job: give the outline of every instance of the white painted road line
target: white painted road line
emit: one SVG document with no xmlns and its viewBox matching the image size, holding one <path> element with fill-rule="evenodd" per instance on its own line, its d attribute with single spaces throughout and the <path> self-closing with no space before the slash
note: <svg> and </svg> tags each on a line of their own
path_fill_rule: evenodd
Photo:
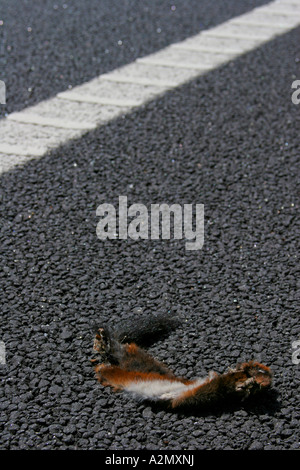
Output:
<svg viewBox="0 0 300 470">
<path fill-rule="evenodd" d="M 17 158 L 19 156 L 30 157 L 28 156 L 36 157 L 40 157 L 47 151 L 47 147 L 27 147 L 27 153 L 24 153 L 24 147 L 20 145 L 15 144 L 11 144 L 1 143 L 2 158 L 4 154 L 13 155 Z"/>
<path fill-rule="evenodd" d="M 101 75 L 101 79 L 104 81 L 109 81 L 117 83 L 135 84 L 145 86 L 152 86 L 160 88 L 172 88 L 176 86 L 174 82 L 165 80 L 159 80 L 153 79 L 153 80 L 146 78 L 125 75 L 117 74 L 114 72 L 110 74 L 109 73 Z"/>
<path fill-rule="evenodd" d="M 101 97 L 97 96 L 72 92 L 67 92 L 63 93 L 59 93 L 56 98 L 62 99 L 79 102 L 83 102 L 103 105 L 121 107 L 130 107 L 130 108 L 138 106 L 142 104 L 138 101 L 122 99 L 111 99 L 100 96 Z"/>
<path fill-rule="evenodd" d="M 139 58 L 130 64 L 98 77 L 73 89 L 62 92 L 53 98 L 41 102 L 36 105 L 11 114 L 0 122 L 0 174 L 33 158 L 39 158 L 47 152 L 72 139 L 80 137 L 85 133 L 154 99 L 168 90 L 179 86 L 215 68 L 220 66 L 274 38 L 287 32 L 300 25 L 300 0 L 276 0 L 270 3 L 189 38 L 179 43 L 174 44 L 146 57 Z"/>
<path fill-rule="evenodd" d="M 17 122 L 34 124 L 42 126 L 51 127 L 56 127 L 62 129 L 68 129 L 91 130 L 97 126 L 94 124 L 81 121 L 70 121 L 57 118 L 53 118 L 46 116 L 42 116 L 30 113 L 28 114 L 24 111 L 20 113 L 14 113 L 10 114 L 7 118 L 9 121 L 13 121 Z"/>
<path fill-rule="evenodd" d="M 141 59 L 137 59 L 137 62 L 140 63 L 152 66 L 158 66 L 174 68 L 179 68 L 195 70 L 204 71 L 208 70 L 212 67 L 202 62 L 202 63 L 198 64 L 194 62 L 189 62 L 184 61 L 178 62 L 170 60 L 164 60 L 164 58 L 159 59 L 143 58 Z"/>
</svg>

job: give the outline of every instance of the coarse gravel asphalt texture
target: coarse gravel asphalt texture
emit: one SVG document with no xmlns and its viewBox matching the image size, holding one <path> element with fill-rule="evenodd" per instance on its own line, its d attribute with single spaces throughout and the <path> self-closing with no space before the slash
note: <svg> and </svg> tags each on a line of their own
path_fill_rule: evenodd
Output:
<svg viewBox="0 0 300 470">
<path fill-rule="evenodd" d="M 38 159 L 1 176 L 1 245 L 2 249 L 0 338 L 6 345 L 6 365 L 0 365 L 1 449 L 186 449 L 266 449 L 283 450 L 299 449 L 299 366 L 292 361 L 292 342 L 299 339 L 299 107 L 291 102 L 291 84 L 299 75 L 300 45 L 298 28 L 122 117 Z M 92 366 L 93 325 L 137 316 L 142 313 L 167 312 L 181 317 L 181 325 L 166 339 L 151 346 L 150 351 L 178 374 L 190 378 L 206 375 L 211 369 L 221 373 L 241 360 L 256 359 L 270 366 L 274 374 L 273 390 L 260 399 L 212 412 L 176 413 L 138 402 L 126 394 L 114 393 L 96 382 Z M 203 203 L 205 208 L 205 243 L 200 251 L 185 250 L 185 240 L 155 241 L 112 240 L 100 241 L 96 235 L 96 207 L 104 201 L 118 206 L 118 195 L 128 195 L 128 204 L 143 203 L 149 208 L 151 203 Z"/>
<path fill-rule="evenodd" d="M 31 106 L 60 92 L 90 80 L 94 77 L 112 70 L 188 37 L 219 24 L 269 2 L 265 0 L 244 0 L 240 2 L 233 0 L 179 0 L 175 2 L 163 0 L 88 0 L 69 1 L 65 0 L 45 0 L 38 2 L 31 0 L 1 0 L 0 17 L 0 79 L 6 83 L 7 93 L 7 106 L 0 106 L 0 116 Z"/>
</svg>

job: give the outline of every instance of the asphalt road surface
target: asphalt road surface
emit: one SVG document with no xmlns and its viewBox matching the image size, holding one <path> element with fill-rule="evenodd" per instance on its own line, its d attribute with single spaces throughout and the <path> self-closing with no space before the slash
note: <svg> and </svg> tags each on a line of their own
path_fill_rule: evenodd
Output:
<svg viewBox="0 0 300 470">
<path fill-rule="evenodd" d="M 1 309 L 0 346 L 5 349 L 5 361 L 0 354 L 1 449 L 159 449 L 163 450 L 230 449 L 299 450 L 299 361 L 296 342 L 300 340 L 299 317 L 299 106 L 291 101 L 291 83 L 300 77 L 299 27 L 208 73 L 44 155 L 1 175 Z M 137 1 L 43 2 L 23 1 L 23 15 L 15 15 L 18 2 L 3 0 L 1 15 L 1 78 L 7 85 L 7 105 L 0 105 L 2 117 L 90 79 L 241 14 L 267 2 L 259 1 Z M 182 324 L 168 338 L 153 345 L 150 351 L 178 374 L 191 378 L 205 375 L 211 370 L 221 373 L 238 362 L 254 358 L 270 366 L 274 374 L 273 391 L 258 400 L 214 412 L 174 413 L 139 402 L 124 394 L 116 394 L 96 382 L 91 362 L 94 326 L 142 314 L 167 312 L 179 316 Z M 104 202 L 118 206 L 119 195 L 128 196 L 128 205 L 139 203 L 149 208 L 152 203 L 205 204 L 204 246 L 199 250 L 186 250 L 185 240 L 98 240 L 96 208 Z"/>
</svg>

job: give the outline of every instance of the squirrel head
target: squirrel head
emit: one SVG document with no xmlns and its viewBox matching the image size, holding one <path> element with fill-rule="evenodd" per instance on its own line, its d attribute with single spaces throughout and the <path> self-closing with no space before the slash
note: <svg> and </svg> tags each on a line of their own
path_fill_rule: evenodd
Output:
<svg viewBox="0 0 300 470">
<path fill-rule="evenodd" d="M 270 368 L 258 362 L 250 361 L 251 362 L 237 364 L 236 368 L 230 370 L 230 373 L 234 374 L 235 379 L 235 390 L 247 396 L 269 388 L 272 382 L 272 373 Z"/>
</svg>

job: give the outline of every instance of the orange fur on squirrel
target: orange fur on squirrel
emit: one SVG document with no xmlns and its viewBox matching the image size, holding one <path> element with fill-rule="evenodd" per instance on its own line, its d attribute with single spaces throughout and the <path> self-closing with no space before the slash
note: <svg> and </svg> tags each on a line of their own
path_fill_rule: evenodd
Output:
<svg viewBox="0 0 300 470">
<path fill-rule="evenodd" d="M 191 380 L 176 376 L 170 369 L 153 357 L 135 343 L 122 344 L 114 334 L 107 330 L 100 328 L 94 340 L 94 351 L 105 357 L 106 362 L 96 365 L 95 370 L 96 375 L 101 384 L 105 386 L 110 386 L 115 390 L 123 390 L 131 393 L 138 398 L 161 402 L 165 403 L 172 408 L 206 406 L 221 402 L 227 398 L 243 400 L 249 396 L 267 389 L 271 386 L 272 376 L 270 368 L 258 362 L 251 361 L 238 364 L 234 369 L 230 369 L 222 375 L 211 371 L 206 378 L 198 378 Z"/>
</svg>

